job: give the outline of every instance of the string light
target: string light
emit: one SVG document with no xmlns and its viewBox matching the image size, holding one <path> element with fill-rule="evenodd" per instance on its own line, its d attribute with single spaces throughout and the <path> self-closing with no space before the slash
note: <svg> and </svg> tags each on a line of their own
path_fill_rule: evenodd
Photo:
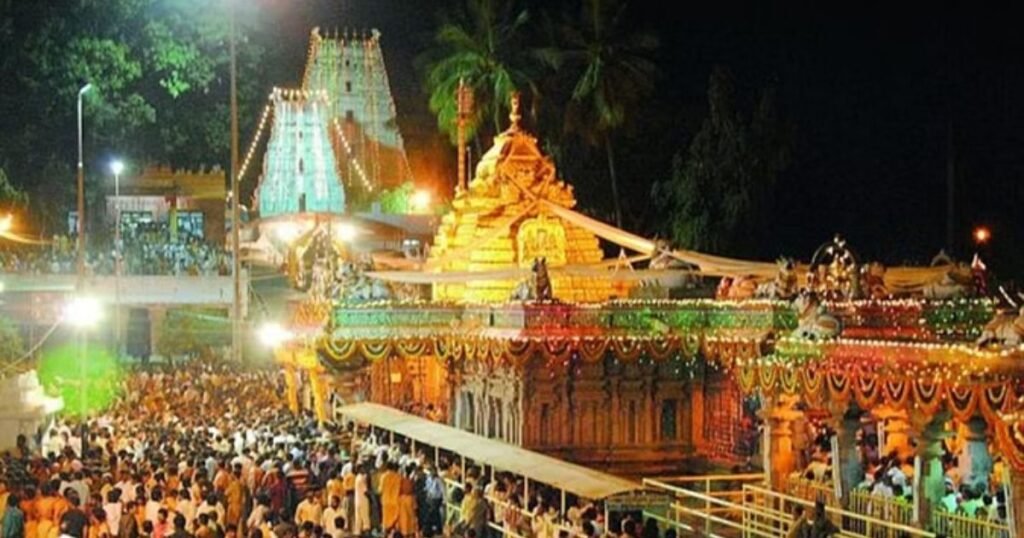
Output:
<svg viewBox="0 0 1024 538">
<path fill-rule="evenodd" d="M 271 100 L 265 106 L 261 114 L 256 133 L 248 149 L 242 165 L 239 170 L 239 175 L 238 179 L 239 183 L 244 179 L 245 174 L 254 155 L 257 147 L 262 136 L 266 124 L 272 109 L 273 100 L 278 90 L 276 88 L 267 99 Z"/>
<path fill-rule="evenodd" d="M 339 121 L 336 117 L 333 121 L 335 131 L 345 150 L 365 189 L 369 192 L 373 192 L 373 186 L 356 157 Z"/>
</svg>

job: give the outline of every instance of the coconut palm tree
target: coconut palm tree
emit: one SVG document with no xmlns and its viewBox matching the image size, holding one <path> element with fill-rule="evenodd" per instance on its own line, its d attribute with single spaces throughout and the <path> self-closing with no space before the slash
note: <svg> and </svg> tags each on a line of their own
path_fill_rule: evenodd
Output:
<svg viewBox="0 0 1024 538">
<path fill-rule="evenodd" d="M 562 24 L 560 51 L 550 51 L 540 57 L 550 59 L 553 67 L 570 75 L 575 80 L 566 114 L 565 130 L 580 136 L 590 145 L 605 150 L 616 225 L 622 227 L 622 211 L 615 164 L 614 137 L 616 131 L 625 126 L 643 98 L 653 90 L 657 69 L 650 56 L 659 45 L 655 35 L 631 29 L 625 20 L 627 4 L 624 0 L 582 0 L 578 16 L 569 18 Z"/>
<path fill-rule="evenodd" d="M 495 133 L 499 132 L 504 122 L 503 113 L 508 110 L 510 95 L 517 89 L 528 89 L 535 92 L 536 87 L 530 74 L 533 63 L 523 40 L 523 34 L 530 19 L 528 11 L 517 2 L 506 0 L 466 0 L 464 7 L 446 18 L 434 35 L 434 47 L 419 58 L 421 63 L 426 65 L 425 82 L 431 110 L 437 116 L 439 128 L 454 139 L 456 131 L 455 122 L 457 113 L 455 96 L 460 80 L 465 80 L 474 92 L 474 110 L 467 126 L 467 137 L 471 138 L 490 120 Z"/>
</svg>

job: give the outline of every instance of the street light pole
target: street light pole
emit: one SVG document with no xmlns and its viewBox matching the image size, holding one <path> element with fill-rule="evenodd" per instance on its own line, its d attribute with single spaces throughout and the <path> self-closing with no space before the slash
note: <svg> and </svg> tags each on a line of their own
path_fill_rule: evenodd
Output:
<svg viewBox="0 0 1024 538">
<path fill-rule="evenodd" d="M 231 150 L 231 187 L 233 280 L 232 331 L 232 360 L 238 364 L 242 359 L 241 346 L 242 342 L 241 273 L 240 238 L 240 180 L 238 172 L 238 149 L 239 145 L 237 96 L 236 7 L 235 2 L 229 0 L 230 6 L 230 96 Z"/>
<path fill-rule="evenodd" d="M 84 177 L 83 134 L 83 97 L 92 87 L 90 82 L 80 88 L 77 98 L 77 129 L 78 151 L 77 174 L 77 265 L 77 281 L 76 286 L 79 292 L 84 284 L 85 268 L 85 230 Z"/>
<path fill-rule="evenodd" d="M 119 179 L 124 167 L 123 161 L 116 160 L 111 163 L 111 170 L 114 174 L 115 186 L 115 264 L 114 268 L 115 288 L 115 306 L 114 310 L 115 318 L 115 347 L 118 358 L 120 359 L 122 335 L 121 318 L 120 280 L 123 262 L 122 258 L 121 237 L 121 204 L 119 188 Z"/>
</svg>

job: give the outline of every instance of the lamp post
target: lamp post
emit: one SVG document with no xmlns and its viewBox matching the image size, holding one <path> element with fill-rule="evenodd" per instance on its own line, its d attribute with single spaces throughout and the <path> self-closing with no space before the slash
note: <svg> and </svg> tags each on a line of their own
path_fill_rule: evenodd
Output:
<svg viewBox="0 0 1024 538">
<path fill-rule="evenodd" d="M 232 358 L 236 363 L 242 361 L 241 344 L 242 346 L 241 269 L 240 244 L 240 179 L 238 173 L 238 145 L 237 70 L 237 59 L 236 2 L 229 0 L 230 18 L 230 91 L 231 159 L 232 247 L 233 300 L 232 307 Z"/>
<path fill-rule="evenodd" d="M 120 160 L 115 160 L 110 163 L 111 172 L 113 173 L 115 182 L 115 237 L 114 241 L 115 253 L 114 267 L 115 291 L 115 306 L 114 310 L 115 324 L 115 347 L 119 359 L 121 350 L 121 323 L 120 280 L 123 262 L 122 258 L 121 235 L 121 205 L 119 189 L 119 183 L 120 175 L 124 169 L 124 163 Z"/>
<path fill-rule="evenodd" d="M 78 90 L 77 101 L 77 131 L 78 151 L 77 174 L 77 231 L 78 235 L 77 242 L 77 284 L 76 288 L 79 292 L 84 284 L 85 262 L 85 254 L 84 181 L 83 132 L 83 97 L 92 87 L 91 83 L 87 83 Z"/>
</svg>

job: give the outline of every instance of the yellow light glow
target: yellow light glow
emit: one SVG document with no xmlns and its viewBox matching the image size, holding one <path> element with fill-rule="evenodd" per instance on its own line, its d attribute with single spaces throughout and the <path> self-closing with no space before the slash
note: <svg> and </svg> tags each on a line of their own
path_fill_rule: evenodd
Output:
<svg viewBox="0 0 1024 538">
<path fill-rule="evenodd" d="M 66 304 L 64 308 L 63 317 L 64 321 L 76 327 L 83 328 L 90 328 L 96 326 L 102 317 L 103 312 L 100 304 L 95 298 L 87 297 L 76 297 Z"/>
<path fill-rule="evenodd" d="M 991 238 L 991 232 L 989 228 L 985 226 L 979 226 L 974 229 L 973 233 L 973 237 L 976 243 L 980 244 L 984 244 L 988 242 Z"/>
<path fill-rule="evenodd" d="M 301 236 L 301 230 L 298 224 L 293 222 L 282 222 L 276 226 L 276 230 L 275 231 L 278 238 L 286 242 L 290 242 Z"/>
<path fill-rule="evenodd" d="M 414 212 L 426 212 L 428 209 L 431 202 L 431 195 L 428 191 L 422 190 L 417 190 L 411 198 L 411 205 Z"/>
<path fill-rule="evenodd" d="M 340 223 L 335 229 L 335 234 L 339 240 L 346 242 L 354 240 L 358 234 L 358 229 L 349 223 Z"/>
<path fill-rule="evenodd" d="M 10 214 L 0 217 L 0 234 L 5 234 L 10 232 L 13 226 L 13 216 Z"/>
<path fill-rule="evenodd" d="M 269 347 L 276 347 L 294 338 L 294 334 L 278 323 L 266 323 L 258 331 L 260 342 Z"/>
</svg>

